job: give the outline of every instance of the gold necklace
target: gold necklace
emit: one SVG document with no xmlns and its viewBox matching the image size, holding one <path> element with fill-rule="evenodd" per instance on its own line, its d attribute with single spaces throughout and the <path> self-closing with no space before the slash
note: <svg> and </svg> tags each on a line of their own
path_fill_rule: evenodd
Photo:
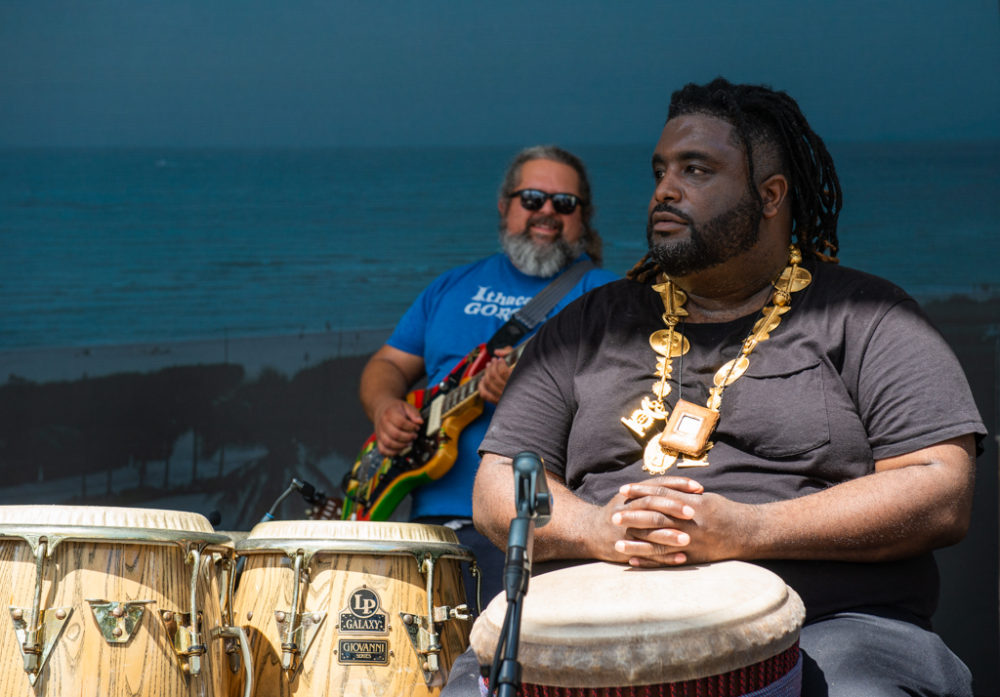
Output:
<svg viewBox="0 0 1000 697">
<path fill-rule="evenodd" d="M 652 287 L 659 293 L 664 305 L 663 320 L 667 329 L 657 330 L 650 335 L 649 344 L 658 355 L 654 374 L 660 379 L 652 385 L 653 397 L 643 396 L 641 407 L 620 421 L 641 439 L 646 437 L 646 432 L 660 421 L 667 421 L 664 429 L 649 440 L 644 450 L 643 469 L 653 475 L 663 474 L 679 459 L 678 467 L 708 466 L 707 452 L 714 445 L 708 440 L 718 423 L 723 391 L 742 376 L 749 367 L 749 356 L 757 346 L 767 340 L 781 322 L 781 316 L 790 310 L 791 294 L 807 287 L 813 279 L 808 270 L 800 267 L 802 257 L 796 246 L 790 245 L 788 264 L 771 283 L 774 289 L 769 302 L 761 311 L 762 315 L 754 324 L 750 334 L 743 342 L 738 356 L 727 362 L 716 371 L 705 408 L 679 398 L 670 411 L 663 399 L 673 390 L 668 383 L 673 373 L 673 358 L 683 356 L 691 349 L 688 340 L 677 330 L 677 324 L 689 313 L 683 308 L 688 296 L 669 277 L 661 273 Z"/>
</svg>

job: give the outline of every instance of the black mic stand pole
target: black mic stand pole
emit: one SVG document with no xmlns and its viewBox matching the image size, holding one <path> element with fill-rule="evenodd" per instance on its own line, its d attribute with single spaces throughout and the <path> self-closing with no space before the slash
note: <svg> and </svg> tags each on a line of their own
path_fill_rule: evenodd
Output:
<svg viewBox="0 0 1000 697">
<path fill-rule="evenodd" d="M 523 599 L 527 591 L 531 568 L 531 557 L 534 528 L 546 524 L 551 514 L 551 499 L 545 481 L 544 467 L 539 457 L 532 452 L 522 452 L 515 457 L 513 464 L 515 483 L 515 502 L 517 513 L 510 525 L 504 576 L 507 610 L 490 674 L 489 688 L 499 697 L 515 697 L 520 686 L 521 666 L 517 659 Z"/>
</svg>

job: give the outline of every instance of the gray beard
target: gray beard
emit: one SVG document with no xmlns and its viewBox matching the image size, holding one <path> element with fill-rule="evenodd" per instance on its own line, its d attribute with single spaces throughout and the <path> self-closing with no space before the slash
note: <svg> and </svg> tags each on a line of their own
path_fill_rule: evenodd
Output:
<svg viewBox="0 0 1000 697">
<path fill-rule="evenodd" d="M 583 237 L 574 244 L 570 244 L 560 237 L 550 244 L 542 246 L 537 245 L 526 232 L 519 234 L 510 234 L 502 223 L 499 236 L 502 249 L 517 269 L 529 276 L 544 278 L 553 276 L 566 267 L 584 252 L 585 244 Z"/>
</svg>

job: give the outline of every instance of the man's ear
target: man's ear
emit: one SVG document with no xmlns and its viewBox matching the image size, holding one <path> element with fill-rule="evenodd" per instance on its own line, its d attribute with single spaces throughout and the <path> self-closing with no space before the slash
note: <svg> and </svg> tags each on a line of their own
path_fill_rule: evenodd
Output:
<svg viewBox="0 0 1000 697">
<path fill-rule="evenodd" d="M 510 199 L 506 199 L 500 198 L 497 203 L 498 210 L 501 217 L 505 217 L 510 204 Z"/>
<path fill-rule="evenodd" d="M 759 186 L 759 191 L 763 205 L 763 210 L 762 214 L 765 219 L 771 218 L 778 214 L 783 205 L 789 202 L 789 184 L 787 178 L 782 174 L 778 173 L 770 176 L 763 181 Z"/>
</svg>

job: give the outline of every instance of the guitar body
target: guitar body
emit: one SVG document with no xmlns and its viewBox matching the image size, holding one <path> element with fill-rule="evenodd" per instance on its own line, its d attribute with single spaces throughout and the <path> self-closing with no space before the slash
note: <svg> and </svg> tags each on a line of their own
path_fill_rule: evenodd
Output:
<svg viewBox="0 0 1000 697">
<path fill-rule="evenodd" d="M 343 486 L 345 497 L 341 517 L 345 520 L 387 520 L 402 500 L 415 488 L 441 478 L 456 462 L 458 451 L 458 439 L 462 430 L 482 413 L 485 404 L 477 392 L 479 375 L 491 358 L 483 345 L 471 352 L 456 366 L 442 383 L 429 390 L 417 390 L 407 394 L 407 401 L 422 411 L 424 422 L 417 437 L 407 450 L 395 456 L 383 456 L 378 449 L 374 433 L 364 444 Z"/>
</svg>

